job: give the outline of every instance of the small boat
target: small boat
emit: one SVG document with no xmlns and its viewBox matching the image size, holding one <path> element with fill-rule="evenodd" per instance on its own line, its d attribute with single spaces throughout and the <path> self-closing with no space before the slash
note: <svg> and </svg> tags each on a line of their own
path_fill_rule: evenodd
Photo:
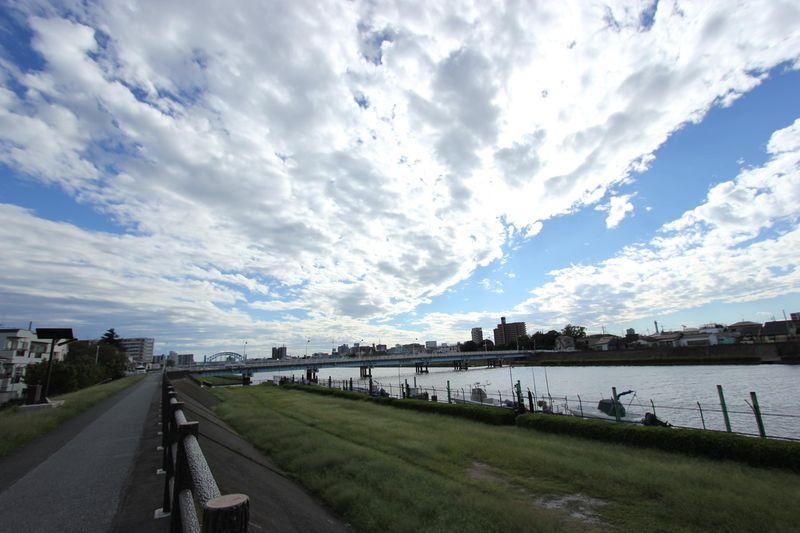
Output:
<svg viewBox="0 0 800 533">
<path fill-rule="evenodd" d="M 603 399 L 599 401 L 597 409 L 609 416 L 616 417 L 618 413 L 621 418 L 626 416 L 626 411 L 624 407 L 618 400 L 616 401 L 612 399 Z M 615 411 L 615 405 L 616 407 L 616 414 Z"/>
<path fill-rule="evenodd" d="M 633 393 L 635 391 L 629 390 L 617 395 L 617 399 L 601 399 L 598 403 L 597 409 L 608 416 L 615 417 L 619 416 L 621 418 L 625 417 L 627 413 L 625 408 L 619 400 L 619 398 L 625 395 Z"/>
</svg>

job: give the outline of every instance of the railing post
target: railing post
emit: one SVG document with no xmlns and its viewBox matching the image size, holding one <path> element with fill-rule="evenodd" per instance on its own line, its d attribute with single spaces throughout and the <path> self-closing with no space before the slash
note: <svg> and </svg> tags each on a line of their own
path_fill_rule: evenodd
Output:
<svg viewBox="0 0 800 533">
<path fill-rule="evenodd" d="M 751 390 L 750 395 L 752 403 L 752 407 L 755 415 L 759 431 L 760 437 L 766 438 L 765 426 L 764 425 L 756 393 Z"/>
<path fill-rule="evenodd" d="M 249 499 L 246 495 L 240 494 L 231 494 L 218 497 L 208 501 L 203 508 L 203 520 L 202 529 L 203 533 L 246 533 L 248 528 L 249 520 Z"/>
<path fill-rule="evenodd" d="M 701 418 L 701 422 L 704 430 L 706 429 L 705 420 L 704 422 L 704 417 L 701 405 L 700 404 L 698 400 L 697 404 L 700 414 Z"/>
<path fill-rule="evenodd" d="M 620 414 L 618 408 L 619 403 L 617 394 L 616 387 L 612 387 L 612 390 L 613 406 L 616 422 L 620 422 Z"/>
<path fill-rule="evenodd" d="M 527 393 L 530 412 L 534 412 L 534 406 L 533 397 L 531 392 L 529 388 L 527 392 Z"/>
<path fill-rule="evenodd" d="M 450 380 L 447 380 L 447 398 L 448 404 L 451 403 L 451 393 Z"/>
<path fill-rule="evenodd" d="M 727 432 L 731 432 L 731 426 L 726 404 L 724 396 L 723 389 L 721 385 L 717 385 L 717 389 L 720 401 L 722 411 L 725 425 Z"/>
<path fill-rule="evenodd" d="M 189 435 L 197 436 L 198 432 L 199 423 L 195 421 L 175 426 L 175 434 L 177 439 L 177 443 L 175 473 L 172 496 L 173 507 L 171 515 L 171 531 L 174 532 L 182 531 L 181 514 L 179 507 L 179 496 L 182 491 L 187 489 L 191 491 L 191 481 L 187 463 L 184 442 L 185 437 Z M 173 405 L 178 411 L 183 405 L 180 401 Z"/>
</svg>

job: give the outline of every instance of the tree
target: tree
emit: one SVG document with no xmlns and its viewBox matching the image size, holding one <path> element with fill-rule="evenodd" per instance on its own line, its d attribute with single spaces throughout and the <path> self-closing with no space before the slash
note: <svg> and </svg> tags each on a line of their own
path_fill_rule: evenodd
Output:
<svg viewBox="0 0 800 533">
<path fill-rule="evenodd" d="M 104 334 L 100 340 L 101 343 L 108 344 L 115 346 L 120 346 L 120 336 L 116 333 L 114 328 L 109 328 Z"/>
<path fill-rule="evenodd" d="M 51 374 L 50 385 L 48 395 L 53 396 L 70 392 L 78 388 L 78 373 L 75 367 L 63 361 L 54 360 Z M 26 384 L 33 385 L 40 384 L 44 387 L 47 378 L 48 366 L 48 361 L 42 361 L 38 363 L 29 365 L 26 367 L 24 380 Z"/>
<path fill-rule="evenodd" d="M 466 352 L 473 352 L 478 350 L 478 346 L 474 341 L 470 340 L 461 344 L 461 350 L 459 351 Z"/>
<path fill-rule="evenodd" d="M 576 339 L 586 337 L 586 328 L 582 326 L 578 326 L 567 324 L 562 331 L 561 335 L 572 337 Z"/>
</svg>

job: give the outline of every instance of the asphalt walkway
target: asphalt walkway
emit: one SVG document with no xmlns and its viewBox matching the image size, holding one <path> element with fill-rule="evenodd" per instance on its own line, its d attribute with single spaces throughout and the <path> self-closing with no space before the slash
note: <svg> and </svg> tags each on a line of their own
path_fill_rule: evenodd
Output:
<svg viewBox="0 0 800 533">
<path fill-rule="evenodd" d="M 13 472 L 14 481 L 0 487 L 0 531 L 73 532 L 104 532 L 110 530 L 138 456 L 145 424 L 161 379 L 159 374 L 149 376 L 129 389 L 104 402 L 102 406 L 92 410 L 97 416 L 91 421 L 81 418 L 87 424 L 83 428 L 70 427 L 75 433 L 61 446 L 53 450 L 63 432 L 56 431 L 5 459 L 2 464 Z M 45 457 L 40 457 L 49 447 L 52 453 Z M 42 460 L 34 466 L 30 463 L 38 459 Z"/>
</svg>

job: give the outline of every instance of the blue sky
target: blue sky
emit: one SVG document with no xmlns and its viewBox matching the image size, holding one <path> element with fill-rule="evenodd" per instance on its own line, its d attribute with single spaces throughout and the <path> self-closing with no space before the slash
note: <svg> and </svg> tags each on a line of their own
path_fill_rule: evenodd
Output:
<svg viewBox="0 0 800 533">
<path fill-rule="evenodd" d="M 464 340 L 471 326 L 493 327 L 501 314 L 543 330 L 578 322 L 592 331 L 648 330 L 654 319 L 673 329 L 712 321 L 763 320 L 800 309 L 798 159 L 800 152 L 800 10 L 791 3 L 749 1 L 733 11 L 698 1 L 677 9 L 647 0 L 543 6 L 537 11 L 501 2 L 445 12 L 422 4 L 414 15 L 397 6 L 356 2 L 311 9 L 299 2 L 286 7 L 280 24 L 268 23 L 263 4 L 143 3 L 135 14 L 116 1 L 79 5 L 20 2 L 3 8 L 0 41 L 0 229 L 6 241 L 24 241 L 24 251 L 0 265 L 0 323 L 70 326 L 87 338 L 115 326 L 124 336 L 156 336 L 158 347 L 208 353 L 247 344 L 254 354 L 285 343 L 293 350 L 328 349 L 331 342 L 407 342 L 414 339 Z"/>
<path fill-rule="evenodd" d="M 504 309 L 513 307 L 529 287 L 547 282 L 549 271 L 574 263 L 593 263 L 609 257 L 628 243 L 646 241 L 663 225 L 701 203 L 711 185 L 732 179 L 742 167 L 762 165 L 766 159 L 766 143 L 773 131 L 789 126 L 800 114 L 800 73 L 781 65 L 771 70 L 763 83 L 727 107 L 713 107 L 700 123 L 685 125 L 655 152 L 655 160 L 648 170 L 636 176 L 634 182 L 617 189 L 622 194 L 634 193 L 635 214 L 627 218 L 615 228 L 609 230 L 604 223 L 606 215 L 590 206 L 548 221 L 539 235 L 524 242 L 503 262 L 499 260 L 486 267 L 477 269 L 473 276 L 417 310 L 419 314 L 431 311 L 460 312 L 476 309 Z M 676 329 L 684 325 L 693 326 L 714 321 L 733 322 L 743 319 L 761 321 L 781 318 L 781 310 L 794 309 L 800 305 L 798 294 L 783 297 L 740 303 L 710 304 L 663 316 L 655 315 L 630 322 L 604 324 L 608 331 L 621 331 L 629 327 L 654 330 L 653 320 L 659 320 Z M 487 289 L 479 283 L 484 279 L 502 283 L 502 293 Z M 564 325 L 552 324 L 557 330 Z M 491 321 L 483 327 L 493 327 Z"/>
</svg>

